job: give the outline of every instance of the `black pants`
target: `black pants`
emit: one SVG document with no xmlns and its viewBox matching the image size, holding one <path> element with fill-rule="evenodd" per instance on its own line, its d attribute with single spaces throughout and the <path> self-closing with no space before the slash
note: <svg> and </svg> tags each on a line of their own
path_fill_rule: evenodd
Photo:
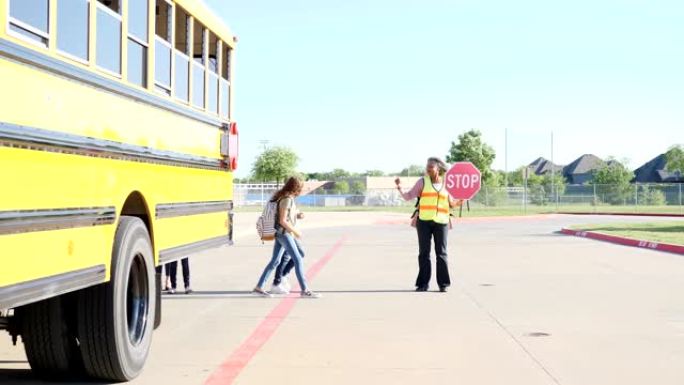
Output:
<svg viewBox="0 0 684 385">
<path fill-rule="evenodd" d="M 419 219 L 416 224 L 419 246 L 419 253 L 418 257 L 419 271 L 416 281 L 416 287 L 428 287 L 431 279 L 431 263 L 430 259 L 431 245 L 431 239 L 434 238 L 436 257 L 436 274 L 437 282 L 439 287 L 446 287 L 450 286 L 450 281 L 447 258 L 447 240 L 448 228 L 446 224 L 440 224 L 433 221 L 423 221 Z"/>
<path fill-rule="evenodd" d="M 166 264 L 166 268 L 167 274 L 170 277 L 172 289 L 176 289 L 177 285 L 177 261 L 173 261 Z M 190 277 L 189 262 L 188 258 L 182 258 L 181 261 L 182 270 L 184 286 L 186 288 L 190 287 Z"/>
</svg>

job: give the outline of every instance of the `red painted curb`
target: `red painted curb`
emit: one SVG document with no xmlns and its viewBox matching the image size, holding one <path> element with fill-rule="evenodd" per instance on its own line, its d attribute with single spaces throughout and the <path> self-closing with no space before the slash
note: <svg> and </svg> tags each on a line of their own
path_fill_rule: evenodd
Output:
<svg viewBox="0 0 684 385">
<path fill-rule="evenodd" d="M 572 215 L 599 215 L 622 216 L 628 216 L 651 217 L 684 217 L 684 214 L 677 214 L 655 213 L 610 213 L 600 212 L 596 213 L 590 212 L 560 212 L 557 214 Z"/>
<path fill-rule="evenodd" d="M 614 235 L 610 235 L 596 232 L 581 230 L 575 230 L 564 228 L 561 231 L 563 234 L 609 242 L 623 245 L 667 252 L 684 255 L 684 246 L 664 243 L 660 243 L 634 239 Z"/>
<path fill-rule="evenodd" d="M 206 385 L 230 385 L 238 376 L 251 360 L 258 352 L 269 340 L 287 316 L 299 299 L 299 295 L 289 295 L 281 300 L 279 304 L 271 311 L 252 333 L 212 374 L 204 383 Z M 311 281 L 339 250 L 347 238 L 342 236 L 330 250 L 307 271 L 306 275 L 307 281 Z"/>
</svg>

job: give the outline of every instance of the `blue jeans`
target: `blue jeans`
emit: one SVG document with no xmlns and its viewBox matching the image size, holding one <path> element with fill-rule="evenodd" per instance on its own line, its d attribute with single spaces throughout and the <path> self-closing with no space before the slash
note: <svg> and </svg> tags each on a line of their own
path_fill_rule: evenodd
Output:
<svg viewBox="0 0 684 385">
<path fill-rule="evenodd" d="M 299 284 L 302 291 L 308 291 L 308 286 L 304 275 L 303 268 L 302 255 L 300 254 L 298 245 L 293 235 L 286 233 L 281 233 L 279 230 L 276 234 L 271 260 L 265 268 L 258 282 L 257 287 L 262 288 L 271 273 L 277 268 L 280 263 L 284 253 L 286 253 L 291 257 L 294 262 L 294 267 Z"/>
<path fill-rule="evenodd" d="M 282 259 L 275 271 L 273 285 L 278 286 L 281 282 L 283 277 L 287 276 L 294 267 L 294 260 L 286 253 L 284 248 L 280 248 L 280 254 L 282 255 Z M 296 237 L 294 240 L 301 257 L 304 258 L 305 254 L 302 246 L 300 242 Z"/>
</svg>

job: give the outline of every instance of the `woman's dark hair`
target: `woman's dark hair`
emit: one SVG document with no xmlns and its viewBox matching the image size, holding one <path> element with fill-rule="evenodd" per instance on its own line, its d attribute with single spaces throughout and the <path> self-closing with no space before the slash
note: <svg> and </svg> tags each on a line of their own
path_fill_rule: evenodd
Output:
<svg viewBox="0 0 684 385">
<path fill-rule="evenodd" d="M 297 195 L 302 192 L 303 187 L 303 183 L 300 178 L 294 177 L 290 177 L 286 182 L 283 187 L 279 190 L 272 196 L 271 201 L 277 201 L 286 196 L 292 196 Z"/>
<path fill-rule="evenodd" d="M 448 170 L 448 166 L 447 165 L 444 161 L 437 157 L 431 157 L 429 158 L 428 159 L 428 163 L 435 163 L 439 169 L 439 171 L 440 175 L 444 175 Z"/>
</svg>

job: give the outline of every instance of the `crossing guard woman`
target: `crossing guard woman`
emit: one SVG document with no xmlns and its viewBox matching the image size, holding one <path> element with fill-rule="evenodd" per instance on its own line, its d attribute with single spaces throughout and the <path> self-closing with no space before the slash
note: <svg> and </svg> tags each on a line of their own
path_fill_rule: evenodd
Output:
<svg viewBox="0 0 684 385">
<path fill-rule="evenodd" d="M 399 178 L 394 179 L 396 186 L 403 199 L 408 200 L 419 198 L 418 219 L 416 224 L 419 247 L 418 261 L 419 265 L 419 272 L 415 283 L 416 291 L 422 292 L 428 290 L 431 277 L 431 263 L 430 259 L 431 239 L 434 239 L 436 258 L 436 275 L 439 292 L 446 292 L 451 283 L 448 270 L 447 255 L 447 244 L 450 208 L 459 206 L 464 202 L 460 200 L 455 200 L 451 198 L 446 190 L 444 176 L 447 171 L 447 163 L 436 157 L 430 157 L 427 161 L 426 174 L 423 178 L 418 180 L 411 190 L 406 193 L 402 192 Z"/>
</svg>

